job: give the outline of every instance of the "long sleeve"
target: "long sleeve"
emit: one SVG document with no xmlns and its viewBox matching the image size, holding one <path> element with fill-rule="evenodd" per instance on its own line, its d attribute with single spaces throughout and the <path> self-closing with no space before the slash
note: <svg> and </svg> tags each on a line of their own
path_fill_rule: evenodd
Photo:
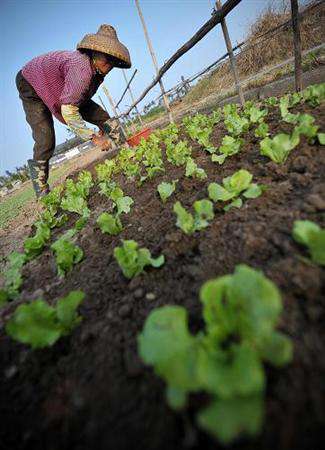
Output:
<svg viewBox="0 0 325 450">
<path fill-rule="evenodd" d="M 69 104 L 65 104 L 61 106 L 61 114 L 69 128 L 77 135 L 86 141 L 92 138 L 93 135 L 95 134 L 94 131 L 88 128 L 79 111 L 79 107 L 74 105 Z"/>
</svg>

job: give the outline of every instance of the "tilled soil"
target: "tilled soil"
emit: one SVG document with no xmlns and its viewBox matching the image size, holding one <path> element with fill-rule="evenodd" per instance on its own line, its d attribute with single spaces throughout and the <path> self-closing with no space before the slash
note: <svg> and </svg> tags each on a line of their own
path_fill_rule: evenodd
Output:
<svg viewBox="0 0 325 450">
<path fill-rule="evenodd" d="M 116 179 L 126 193 L 134 199 L 133 209 L 121 219 L 125 228 L 119 236 L 103 235 L 94 222 L 99 214 L 110 208 L 110 201 L 93 189 L 89 200 L 92 216 L 86 227 L 81 231 L 77 242 L 84 251 L 86 257 L 63 281 L 57 277 L 54 258 L 48 247 L 39 258 L 25 266 L 22 299 L 29 300 L 41 296 L 50 302 L 74 289 L 82 289 L 87 296 L 80 310 L 84 321 L 69 337 L 62 339 L 50 349 L 32 351 L 24 345 L 16 344 L 0 330 L 0 449 L 67 450 L 127 450 L 132 449 L 157 450 L 216 449 L 218 444 L 194 426 L 194 414 L 205 398 L 192 395 L 189 410 L 179 415 L 167 408 L 164 398 L 164 383 L 148 368 L 143 365 L 137 354 L 137 337 L 149 312 L 156 307 L 168 304 L 184 305 L 189 313 L 191 331 L 195 332 L 202 327 L 201 308 L 198 295 L 200 286 L 208 279 L 232 272 L 237 264 L 242 263 L 261 269 L 281 290 L 285 307 L 279 328 L 293 339 L 295 349 L 293 362 L 283 370 L 267 367 L 266 420 L 261 436 L 252 441 L 243 439 L 232 445 L 231 449 L 319 449 L 325 442 L 324 359 L 324 270 L 306 261 L 307 251 L 292 239 L 291 234 L 294 219 L 309 219 L 325 227 L 325 168 L 324 149 L 317 145 L 310 146 L 303 137 L 284 165 L 277 165 L 260 155 L 258 141 L 250 130 L 243 149 L 238 155 L 228 158 L 222 166 L 212 163 L 209 156 L 192 141 L 193 153 L 199 166 L 206 170 L 209 179 L 201 181 L 184 178 L 184 167 L 177 168 L 166 161 L 166 172 L 138 188 L 135 183 L 120 177 Z M 245 201 L 243 207 L 224 213 L 221 206 L 215 206 L 215 217 L 210 226 L 203 231 L 187 236 L 175 226 L 176 218 L 171 208 L 177 199 L 189 209 L 195 200 L 207 198 L 207 185 L 213 181 L 221 183 L 222 179 L 241 168 L 249 170 L 254 176 L 254 181 L 268 185 L 268 190 L 259 198 Z M 146 273 L 130 281 L 124 278 L 113 256 L 113 248 L 120 244 L 120 239 L 135 239 L 140 245 L 148 248 L 154 257 L 164 253 L 167 262 L 159 269 L 148 269 Z M 176 191 L 164 206 L 155 190 L 159 182 L 179 179 Z M 274 110 L 268 116 L 271 134 L 292 129 L 291 125 L 280 123 L 279 113 Z M 317 119 L 317 124 L 324 126 L 325 108 L 304 106 L 292 111 L 311 112 Z M 225 133 L 224 125 L 217 125 L 214 131 L 212 142 L 218 146 Z M 2 319 L 7 319 L 15 304 L 2 310 Z M 72 213 L 66 228 L 70 228 L 76 218 Z M 62 229 L 53 232 L 53 240 L 62 233 Z"/>
</svg>

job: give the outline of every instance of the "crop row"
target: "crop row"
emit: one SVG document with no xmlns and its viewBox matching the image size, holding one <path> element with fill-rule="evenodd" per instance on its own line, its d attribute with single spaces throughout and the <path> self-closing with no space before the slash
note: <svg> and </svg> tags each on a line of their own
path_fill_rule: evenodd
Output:
<svg viewBox="0 0 325 450">
<path fill-rule="evenodd" d="M 292 359 L 292 344 L 288 338 L 276 330 L 282 307 L 281 296 L 276 286 L 261 273 L 245 265 L 238 265 L 234 273 L 208 281 L 201 288 L 200 299 L 203 305 L 204 330 L 193 336 L 188 329 L 186 309 L 179 306 L 166 306 L 155 310 L 148 316 L 138 342 L 139 353 L 146 364 L 153 366 L 155 371 L 167 384 L 167 401 L 173 409 L 178 410 L 186 406 L 188 394 L 192 392 L 207 392 L 211 402 L 197 414 L 197 424 L 224 443 L 231 442 L 241 431 L 253 436 L 260 431 L 263 421 L 266 378 L 263 363 L 267 362 L 277 367 L 287 364 Z M 143 184 L 164 172 L 163 151 L 169 163 L 184 168 L 184 176 L 205 181 L 207 174 L 197 164 L 192 155 L 192 149 L 188 140 L 179 139 L 181 128 L 173 124 L 153 134 L 135 149 L 123 147 L 116 157 L 96 166 L 96 179 L 87 171 L 80 172 L 76 181 L 69 179 L 43 199 L 44 210 L 34 224 L 35 234 L 24 241 L 24 252 L 13 252 L 8 258 L 4 289 L 0 290 L 0 306 L 18 298 L 23 279 L 22 270 L 24 265 L 41 254 L 48 244 L 54 254 L 59 278 L 63 277 L 85 257 L 83 251 L 76 243 L 78 234 L 86 225 L 92 213 L 87 203 L 92 188 L 109 200 L 109 212 L 104 212 L 96 218 L 96 224 L 103 233 L 118 235 L 123 231 L 124 216 L 130 213 L 135 201 L 125 194 L 116 181 L 116 177 L 122 175 L 136 183 L 140 189 Z M 234 103 L 207 115 L 198 114 L 183 120 L 182 129 L 210 155 L 213 163 L 222 165 L 226 159 L 240 152 L 244 143 L 245 133 L 252 129 L 259 140 L 260 153 L 278 164 L 284 163 L 303 135 L 312 144 L 325 144 L 325 137 L 311 114 L 291 113 L 290 109 L 305 102 L 314 107 L 325 100 L 325 84 L 309 87 L 300 94 L 287 95 L 279 99 L 272 97 L 259 104 L 248 101 L 241 110 Z M 82 292 L 74 291 L 58 301 L 54 308 L 41 299 L 20 305 L 6 324 L 6 332 L 14 339 L 37 348 L 52 345 L 61 337 L 69 333 L 82 320 L 76 310 L 85 296 Z M 214 182 L 207 185 L 207 198 L 194 202 L 192 212 L 186 210 L 178 200 L 173 205 L 176 226 L 187 234 L 192 234 L 209 226 L 215 215 L 214 203 L 222 202 L 225 212 L 261 195 L 268 187 L 253 182 L 253 175 L 243 168 L 222 180 L 222 185 Z M 122 240 L 121 245 L 114 248 L 113 254 L 125 277 L 131 278 L 140 275 L 148 265 L 159 269 L 165 262 L 164 254 L 154 259 L 148 249 L 139 247 L 135 240 Z M 293 228 L 293 239 L 307 247 L 312 263 L 325 265 L 325 231 L 311 221 L 295 221 Z M 267 121 L 269 108 L 279 108 L 282 120 L 294 126 L 291 134 L 280 133 L 271 138 Z M 177 190 L 178 179 L 158 184 L 157 190 L 162 202 L 169 208 L 170 199 Z M 52 231 L 67 223 L 69 212 L 79 216 L 71 228 L 50 244 Z M 219 147 L 214 147 L 210 141 L 215 125 L 222 121 L 227 132 Z"/>
</svg>

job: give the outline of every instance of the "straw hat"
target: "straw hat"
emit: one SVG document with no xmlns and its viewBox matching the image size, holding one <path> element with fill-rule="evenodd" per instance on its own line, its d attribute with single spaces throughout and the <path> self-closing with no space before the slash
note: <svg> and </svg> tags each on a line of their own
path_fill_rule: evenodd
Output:
<svg viewBox="0 0 325 450">
<path fill-rule="evenodd" d="M 116 30 L 110 25 L 102 24 L 96 34 L 89 34 L 85 35 L 81 41 L 77 46 L 77 49 L 88 49 L 98 51 L 109 55 L 114 57 L 115 61 L 115 66 L 121 68 L 131 68 L 131 62 L 129 52 L 127 48 L 118 40 Z"/>
</svg>

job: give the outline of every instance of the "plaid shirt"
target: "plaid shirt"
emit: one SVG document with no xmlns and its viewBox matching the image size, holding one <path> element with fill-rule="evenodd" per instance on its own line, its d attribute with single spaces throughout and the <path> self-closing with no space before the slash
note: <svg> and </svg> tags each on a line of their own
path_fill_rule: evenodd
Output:
<svg viewBox="0 0 325 450">
<path fill-rule="evenodd" d="M 23 67 L 22 72 L 23 76 L 32 86 L 38 95 L 44 102 L 55 117 L 64 124 L 66 124 L 61 112 L 61 105 L 69 105 L 80 106 L 87 100 L 93 96 L 104 79 L 104 76 L 97 73 L 88 56 L 78 51 L 53 51 L 34 58 Z"/>
</svg>

